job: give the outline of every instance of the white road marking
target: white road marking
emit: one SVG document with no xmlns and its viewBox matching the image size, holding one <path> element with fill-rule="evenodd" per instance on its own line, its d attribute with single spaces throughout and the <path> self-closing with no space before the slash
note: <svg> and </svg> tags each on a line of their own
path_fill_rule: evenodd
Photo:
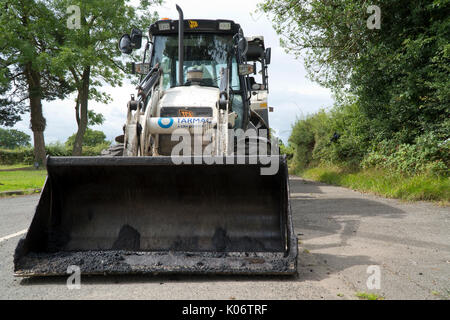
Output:
<svg viewBox="0 0 450 320">
<path fill-rule="evenodd" d="M 25 234 L 27 231 L 27 229 L 23 230 L 13 234 L 11 234 L 7 236 L 0 238 L 0 242 L 2 242 L 15 237 Z"/>
</svg>

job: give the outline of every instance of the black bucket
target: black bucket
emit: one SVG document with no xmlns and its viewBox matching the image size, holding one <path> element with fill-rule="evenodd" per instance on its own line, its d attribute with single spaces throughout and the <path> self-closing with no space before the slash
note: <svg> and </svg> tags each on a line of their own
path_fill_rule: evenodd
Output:
<svg viewBox="0 0 450 320">
<path fill-rule="evenodd" d="M 292 226 L 286 161 L 283 156 L 278 159 L 280 166 L 276 175 L 261 175 L 261 164 L 248 164 L 248 156 L 244 164 L 237 164 L 237 158 L 222 158 L 222 162 L 235 164 L 193 164 L 185 164 L 175 165 L 170 157 L 49 157 L 47 163 L 48 176 L 34 218 L 26 236 L 18 245 L 15 256 L 15 274 L 21 276 L 65 274 L 69 266 L 78 265 L 84 274 L 151 273 L 254 273 L 287 274 L 296 272 L 297 241 Z"/>
</svg>

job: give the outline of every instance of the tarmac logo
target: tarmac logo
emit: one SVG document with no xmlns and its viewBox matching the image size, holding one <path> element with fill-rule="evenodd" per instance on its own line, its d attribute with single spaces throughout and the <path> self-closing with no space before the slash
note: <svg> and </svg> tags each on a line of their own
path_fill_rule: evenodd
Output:
<svg viewBox="0 0 450 320">
<path fill-rule="evenodd" d="M 69 265 L 67 269 L 67 274 L 71 274 L 67 280 L 67 288 L 70 290 L 77 290 L 81 289 L 81 274 L 80 267 L 75 265 Z"/>
<path fill-rule="evenodd" d="M 170 128 L 173 124 L 174 122 L 173 118 L 165 118 L 169 120 L 170 121 L 166 124 L 164 124 L 162 120 L 164 118 L 159 118 L 158 123 L 158 124 L 161 128 L 166 129 Z"/>
</svg>

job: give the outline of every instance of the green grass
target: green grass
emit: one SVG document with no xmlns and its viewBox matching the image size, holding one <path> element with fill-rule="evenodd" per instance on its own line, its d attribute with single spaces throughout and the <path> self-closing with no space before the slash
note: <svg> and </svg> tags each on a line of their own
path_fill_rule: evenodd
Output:
<svg viewBox="0 0 450 320">
<path fill-rule="evenodd" d="M 42 188 L 47 174 L 46 170 L 24 170 L 22 171 L 8 171 L 0 172 L 0 192 L 5 191 L 9 191 L 24 190 L 31 189 Z"/>
<path fill-rule="evenodd" d="M 32 166 L 31 165 L 23 164 L 15 164 L 13 165 L 0 165 L 0 170 L 19 169 L 22 168 L 32 168 Z"/>
<path fill-rule="evenodd" d="M 356 296 L 361 299 L 370 300 L 384 300 L 384 297 L 380 296 L 376 294 L 362 292 L 358 292 L 357 294 L 356 292 Z"/>
<path fill-rule="evenodd" d="M 440 202 L 445 205 L 450 204 L 450 178 L 423 174 L 421 175 L 409 176 L 398 174 L 389 173 L 382 170 L 363 170 L 356 172 L 348 172 L 339 168 L 333 167 L 318 167 L 305 170 L 300 175 L 304 178 L 322 182 L 346 187 L 364 192 L 369 192 L 386 197 L 400 199 L 408 201 L 420 201 L 418 200 Z"/>
</svg>

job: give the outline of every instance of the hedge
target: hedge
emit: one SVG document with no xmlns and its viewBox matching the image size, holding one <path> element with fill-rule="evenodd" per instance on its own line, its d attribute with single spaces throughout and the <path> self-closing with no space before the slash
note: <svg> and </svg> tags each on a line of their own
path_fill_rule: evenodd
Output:
<svg viewBox="0 0 450 320">
<path fill-rule="evenodd" d="M 33 165 L 34 163 L 34 155 L 33 148 L 20 148 L 18 149 L 9 150 L 7 149 L 0 149 L 0 165 L 6 165 L 20 164 Z M 47 155 L 54 156 L 71 156 L 72 152 L 71 150 L 67 150 L 62 144 L 52 144 L 46 147 L 46 151 Z M 110 144 L 103 144 L 93 147 L 83 147 L 82 156 L 97 156 L 101 154 L 101 151 L 108 148 Z"/>
</svg>

